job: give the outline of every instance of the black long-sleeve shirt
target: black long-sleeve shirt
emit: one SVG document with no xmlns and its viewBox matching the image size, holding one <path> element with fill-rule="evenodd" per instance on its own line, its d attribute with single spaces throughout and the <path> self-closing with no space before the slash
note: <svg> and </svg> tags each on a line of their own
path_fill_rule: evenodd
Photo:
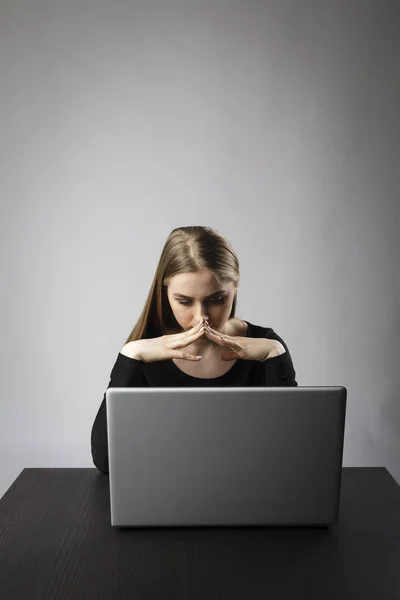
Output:
<svg viewBox="0 0 400 600">
<path fill-rule="evenodd" d="M 228 371 L 221 376 L 213 378 L 198 378 L 187 374 L 180 370 L 171 359 L 146 363 L 119 353 L 110 376 L 110 381 L 107 388 L 112 387 L 214 387 L 297 386 L 296 375 L 288 347 L 282 338 L 275 333 L 273 329 L 255 325 L 245 321 L 248 326 L 246 337 L 275 339 L 280 342 L 286 350 L 284 353 L 261 362 L 257 361 L 238 359 Z M 109 470 L 106 401 L 106 392 L 103 398 L 92 427 L 91 436 L 91 452 L 94 465 L 103 473 L 107 474 Z"/>
</svg>

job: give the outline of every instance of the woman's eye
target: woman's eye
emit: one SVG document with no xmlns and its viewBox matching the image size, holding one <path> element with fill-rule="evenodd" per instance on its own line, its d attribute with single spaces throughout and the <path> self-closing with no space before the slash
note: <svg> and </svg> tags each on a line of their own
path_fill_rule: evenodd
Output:
<svg viewBox="0 0 400 600">
<path fill-rule="evenodd" d="M 224 302 L 225 298 L 225 297 L 220 296 L 222 297 L 218 297 L 210 301 L 212 303 L 220 303 Z M 187 305 L 191 304 L 191 301 L 179 301 L 179 303 L 183 305 Z"/>
</svg>

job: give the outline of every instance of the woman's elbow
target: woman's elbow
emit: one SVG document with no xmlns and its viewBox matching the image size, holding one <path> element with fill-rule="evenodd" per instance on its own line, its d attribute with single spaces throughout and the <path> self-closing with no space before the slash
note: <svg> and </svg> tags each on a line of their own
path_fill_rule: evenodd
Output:
<svg viewBox="0 0 400 600">
<path fill-rule="evenodd" d="M 92 452 L 92 460 L 94 465 L 101 473 L 105 474 L 109 474 L 109 466 L 108 455 L 104 456 L 104 455 L 100 456 L 93 452 L 93 449 Z"/>
</svg>

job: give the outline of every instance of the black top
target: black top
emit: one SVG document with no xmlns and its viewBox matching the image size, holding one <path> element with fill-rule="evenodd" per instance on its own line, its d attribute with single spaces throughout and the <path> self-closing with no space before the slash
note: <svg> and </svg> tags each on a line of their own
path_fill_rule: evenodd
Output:
<svg viewBox="0 0 400 600">
<path fill-rule="evenodd" d="M 180 370 L 171 359 L 146 363 L 140 360 L 131 358 L 119 353 L 110 376 L 110 381 L 107 388 L 112 387 L 213 387 L 298 386 L 295 379 L 296 375 L 288 347 L 282 338 L 272 329 L 254 325 L 246 321 L 248 327 L 245 337 L 258 338 L 263 337 L 279 341 L 284 347 L 286 352 L 262 362 L 258 361 L 238 359 L 228 371 L 220 376 L 212 378 L 200 378 L 189 375 Z M 102 473 L 109 473 L 106 402 L 106 393 L 103 399 L 92 427 L 91 436 L 91 451 L 94 464 Z"/>
</svg>

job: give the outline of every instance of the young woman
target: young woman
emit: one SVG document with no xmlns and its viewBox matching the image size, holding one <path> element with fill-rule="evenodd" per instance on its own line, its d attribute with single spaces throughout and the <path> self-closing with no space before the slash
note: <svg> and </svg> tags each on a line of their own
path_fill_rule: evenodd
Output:
<svg viewBox="0 0 400 600">
<path fill-rule="evenodd" d="M 247 386 L 297 386 L 296 375 L 288 348 L 284 341 L 272 328 L 255 325 L 240 319 L 235 315 L 240 273 L 238 259 L 229 241 L 212 228 L 200 226 L 189 226 L 174 229 L 167 239 L 142 313 L 119 353 L 111 373 L 108 387 Z M 91 431 L 91 450 L 94 464 L 102 473 L 108 473 L 108 453 L 106 399 L 104 395 Z"/>
</svg>

